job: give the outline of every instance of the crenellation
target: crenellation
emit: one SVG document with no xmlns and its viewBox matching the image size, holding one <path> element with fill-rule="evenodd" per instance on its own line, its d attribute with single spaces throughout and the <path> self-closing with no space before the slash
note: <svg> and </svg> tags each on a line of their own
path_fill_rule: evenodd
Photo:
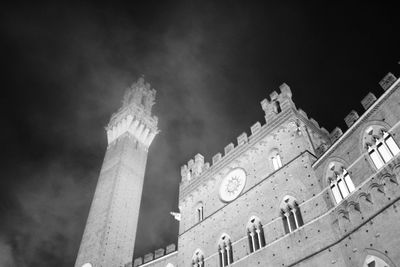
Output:
<svg viewBox="0 0 400 267">
<path fill-rule="evenodd" d="M 238 145 L 239 146 L 248 142 L 247 132 L 246 134 L 245 132 L 243 133 L 237 137 L 237 141 Z"/>
<path fill-rule="evenodd" d="M 385 75 L 383 79 L 379 82 L 379 84 L 382 88 L 385 91 L 391 87 L 395 82 L 397 79 L 390 71 L 389 73 Z"/>
<path fill-rule="evenodd" d="M 219 161 L 221 160 L 222 156 L 222 154 L 220 153 L 215 154 L 212 158 L 212 165 L 214 165 Z"/>
<path fill-rule="evenodd" d="M 290 88 L 286 83 L 282 83 L 279 87 L 281 94 L 282 95 L 283 95 L 289 98 L 292 98 L 292 93 Z"/>
<path fill-rule="evenodd" d="M 274 92 L 270 93 L 269 97 L 270 96 L 271 103 L 272 102 L 278 99 L 279 95 L 276 91 L 272 91 Z"/>
<path fill-rule="evenodd" d="M 320 127 L 318 123 L 315 119 L 311 118 L 309 119 L 312 124 L 317 128 L 320 129 Z"/>
<path fill-rule="evenodd" d="M 194 176 L 198 176 L 201 175 L 201 174 L 204 169 L 204 156 L 203 156 L 199 153 L 195 155 L 194 165 L 193 168 L 193 172 Z"/>
<path fill-rule="evenodd" d="M 319 129 L 327 136 L 329 136 L 329 132 L 326 128 L 322 127 Z"/>
<path fill-rule="evenodd" d="M 347 126 L 350 127 L 357 121 L 359 117 L 358 113 L 354 110 L 353 110 L 344 118 L 346 119 L 344 119 Z"/>
<path fill-rule="evenodd" d="M 182 182 L 189 181 L 191 179 L 188 167 L 186 164 L 182 166 L 181 169 L 181 180 Z"/>
<path fill-rule="evenodd" d="M 373 93 L 369 92 L 361 101 L 361 103 L 364 109 L 366 110 L 371 106 L 374 104 L 377 99 L 375 95 Z"/>
<path fill-rule="evenodd" d="M 165 252 L 165 249 L 161 248 L 160 248 L 156 250 L 155 249 L 154 255 L 154 259 L 160 258 L 160 257 L 164 256 Z"/>
<path fill-rule="evenodd" d="M 204 156 L 203 156 L 199 153 L 195 155 L 194 159 L 190 159 L 187 164 L 183 165 L 181 168 L 181 176 L 182 182 L 189 181 L 196 177 L 200 176 L 204 170 L 209 168 L 209 163 L 205 163 L 204 160 Z"/>
<path fill-rule="evenodd" d="M 267 99 L 263 99 L 260 103 L 262 108 L 265 112 L 268 110 L 269 101 Z"/>
<path fill-rule="evenodd" d="M 260 122 L 257 121 L 256 123 L 251 126 L 251 134 L 253 135 L 257 133 L 257 132 L 261 130 L 261 126 Z"/>
<path fill-rule="evenodd" d="M 306 112 L 300 108 L 298 109 L 298 113 L 299 113 L 304 117 L 307 119 L 309 118 Z"/>
<path fill-rule="evenodd" d="M 169 254 L 175 251 L 176 251 L 176 246 L 173 242 L 172 244 L 169 244 L 166 248 L 166 254 Z"/>
<path fill-rule="evenodd" d="M 145 254 L 143 258 L 143 263 L 146 263 L 152 261 L 154 258 L 154 256 L 152 252 Z"/>
<path fill-rule="evenodd" d="M 225 155 L 224 153 L 225 156 L 231 152 L 234 148 L 234 144 L 233 143 L 229 143 L 226 147 L 225 145 L 224 151 Z"/>
<path fill-rule="evenodd" d="M 329 136 L 332 142 L 332 143 L 339 139 L 343 134 L 343 131 L 340 129 L 342 128 L 336 127 L 330 134 Z"/>
<path fill-rule="evenodd" d="M 136 267 L 143 264 L 143 258 L 141 257 L 136 258 L 134 260 L 133 267 Z"/>
</svg>

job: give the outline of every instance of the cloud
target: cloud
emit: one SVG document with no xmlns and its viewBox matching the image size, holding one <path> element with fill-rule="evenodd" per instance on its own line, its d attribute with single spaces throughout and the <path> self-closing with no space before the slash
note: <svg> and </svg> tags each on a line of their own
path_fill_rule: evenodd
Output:
<svg viewBox="0 0 400 267">
<path fill-rule="evenodd" d="M 13 267 L 17 266 L 15 262 L 14 255 L 13 257 L 12 249 L 11 245 L 6 242 L 5 241 L 4 239 L 0 237 L 0 266 L 3 267 Z"/>
</svg>

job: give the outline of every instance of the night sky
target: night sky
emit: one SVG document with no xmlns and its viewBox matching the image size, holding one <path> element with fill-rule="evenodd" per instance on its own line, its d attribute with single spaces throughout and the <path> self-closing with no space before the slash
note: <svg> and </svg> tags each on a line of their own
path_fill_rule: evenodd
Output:
<svg viewBox="0 0 400 267">
<path fill-rule="evenodd" d="M 260 101 L 285 82 L 291 87 L 295 103 L 330 131 L 337 126 L 346 129 L 343 119 L 353 108 L 362 114 L 361 99 L 370 91 L 380 96 L 379 80 L 389 71 L 399 75 L 400 46 L 398 10 L 388 3 L 374 4 L 360 3 L 332 4 L 319 1 L 303 3 L 283 1 L 262 5 L 247 1 L 219 4 L 202 1 L 142 1 L 138 4 L 131 1 L 126 3 L 92 4 L 3 4 L 0 8 L 1 87 L 0 108 L 2 117 L 0 191 L 0 267 L 19 266 L 73 266 L 106 148 L 105 128 L 112 113 L 120 107 L 124 90 L 142 75 L 158 91 L 154 114 L 159 117 L 160 132 L 150 148 L 136 246 L 135 257 L 177 241 L 178 224 L 168 212 L 178 210 L 178 184 L 180 180 L 180 167 L 197 153 L 203 154 L 208 161 L 243 132 L 257 121 L 264 122 Z"/>
</svg>

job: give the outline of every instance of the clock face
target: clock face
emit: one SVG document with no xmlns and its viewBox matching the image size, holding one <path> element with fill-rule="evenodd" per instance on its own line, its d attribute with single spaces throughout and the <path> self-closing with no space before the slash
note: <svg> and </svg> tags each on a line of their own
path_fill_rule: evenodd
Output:
<svg viewBox="0 0 400 267">
<path fill-rule="evenodd" d="M 237 168 L 228 173 L 224 178 L 221 183 L 219 192 L 221 200 L 226 201 L 224 202 L 229 202 L 237 198 L 240 194 L 244 188 L 246 181 L 246 174 L 244 170 L 240 168 Z"/>
</svg>

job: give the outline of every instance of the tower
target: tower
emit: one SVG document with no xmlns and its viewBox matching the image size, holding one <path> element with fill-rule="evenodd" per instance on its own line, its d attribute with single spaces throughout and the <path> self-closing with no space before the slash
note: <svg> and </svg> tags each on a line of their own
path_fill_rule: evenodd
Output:
<svg viewBox="0 0 400 267">
<path fill-rule="evenodd" d="M 156 91 L 150 88 L 150 84 L 144 82 L 142 77 L 125 92 L 122 106 L 117 113 L 113 114 L 106 129 L 108 144 L 105 156 L 79 250 L 75 267 L 105 267 L 122 266 L 132 260 L 140 206 L 148 149 L 158 131 L 157 126 L 158 119 L 150 113 L 154 103 Z"/>
</svg>

